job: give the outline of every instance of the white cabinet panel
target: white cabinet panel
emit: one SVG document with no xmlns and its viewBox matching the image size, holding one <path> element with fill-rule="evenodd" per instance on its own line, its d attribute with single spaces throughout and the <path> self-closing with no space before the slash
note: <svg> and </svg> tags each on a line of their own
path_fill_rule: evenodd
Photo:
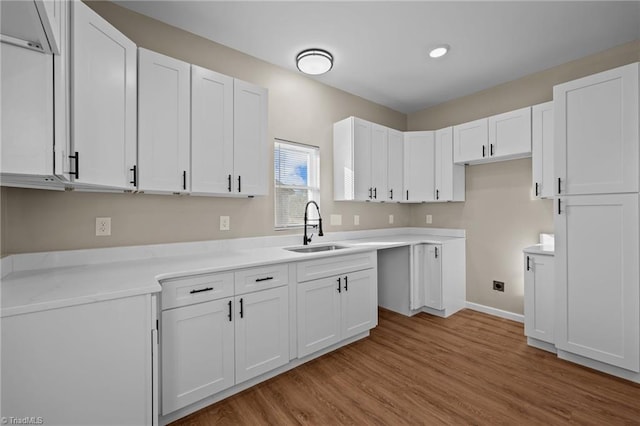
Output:
<svg viewBox="0 0 640 426">
<path fill-rule="evenodd" d="M 162 376 L 163 414 L 166 414 L 234 385 L 234 326 L 232 320 L 232 300 L 228 298 L 183 307 L 162 312 Z"/>
<path fill-rule="evenodd" d="M 453 163 L 453 127 L 448 127 L 435 132 L 435 201 L 465 201 L 465 170 L 463 165 L 458 165 Z"/>
<path fill-rule="evenodd" d="M 337 343 L 340 339 L 341 325 L 341 315 L 340 294 L 338 290 L 338 277 L 331 277 L 298 284 L 297 291 L 298 341 L 298 357 L 303 357 L 319 350 Z"/>
<path fill-rule="evenodd" d="M 371 164 L 372 151 L 371 140 L 371 123 L 365 121 L 357 118 L 353 118 L 352 128 L 353 148 L 353 172 L 354 200 L 372 200 L 371 173 L 372 175 Z"/>
<path fill-rule="evenodd" d="M 144 49 L 139 48 L 139 117 L 138 128 L 139 136 L 138 187 L 140 191 L 177 193 L 189 191 L 190 165 L 190 67 L 188 63 Z"/>
<path fill-rule="evenodd" d="M 555 161 L 555 174 L 561 181 L 559 190 L 562 195 L 637 192 L 639 188 L 638 179 L 639 133 L 639 94 L 638 81 L 639 65 L 636 63 L 559 85 L 554 87 Z"/>
<path fill-rule="evenodd" d="M 388 171 L 387 167 L 388 137 L 388 128 L 376 124 L 372 124 L 371 135 L 371 182 L 373 198 L 372 201 L 387 201 L 387 193 Z"/>
<path fill-rule="evenodd" d="M 558 290 L 557 347 L 564 350 L 636 372 L 640 371 L 640 306 L 638 259 L 640 255 L 638 227 L 638 194 L 625 194 L 621 195 L 604 195 L 560 197 L 556 201 L 555 225 L 556 281 Z"/>
<path fill-rule="evenodd" d="M 434 189 L 435 183 L 435 143 L 434 132 L 430 131 L 420 131 L 416 132 L 405 132 L 404 137 L 404 192 L 405 200 L 410 202 L 435 201 L 435 193 Z"/>
<path fill-rule="evenodd" d="M 195 194 L 228 194 L 232 192 L 234 148 L 233 129 L 233 78 L 214 72 L 192 64 L 191 121 L 191 191 Z"/>
<path fill-rule="evenodd" d="M 232 183 L 236 193 L 249 196 L 268 194 L 268 174 L 267 169 L 268 161 L 267 124 L 268 95 L 266 89 L 240 80 L 234 80 L 234 125 L 233 129 L 234 139 L 234 169 L 235 179 Z"/>
<path fill-rule="evenodd" d="M 387 173 L 387 192 L 386 199 L 389 201 L 403 201 L 403 184 L 404 162 L 404 137 L 402 132 L 388 128 Z"/>
<path fill-rule="evenodd" d="M 345 339 L 374 328 L 377 324 L 377 292 L 376 277 L 373 276 L 378 273 L 376 269 L 369 269 L 367 270 L 350 273 L 338 278 L 339 282 L 338 285 L 342 285 L 341 310 L 342 323 L 341 328 L 341 339 Z"/>
<path fill-rule="evenodd" d="M 72 2 L 73 29 L 72 34 L 72 73 L 73 79 L 72 102 L 72 142 L 74 151 L 78 153 L 79 161 L 72 161 L 70 169 L 78 174 L 73 181 L 80 183 L 128 189 L 133 188 L 131 170 L 136 163 L 136 130 L 137 126 L 136 103 L 136 45 L 82 2 Z"/>
<path fill-rule="evenodd" d="M 506 159 L 524 157 L 531 155 L 531 107 L 524 108 L 489 117 L 488 126 L 489 143 L 488 148 L 488 157 Z"/>
<path fill-rule="evenodd" d="M 454 126 L 453 127 L 454 136 L 453 148 L 454 146 L 453 156 L 454 162 L 458 164 L 471 162 L 484 159 L 489 155 L 487 150 L 488 140 L 488 119 L 485 118 Z"/>
<path fill-rule="evenodd" d="M 549 198 L 553 197 L 554 171 L 553 167 L 554 153 L 554 143 L 553 102 L 546 103 L 532 106 L 532 172 L 534 192 L 535 197 L 540 198 Z"/>
<path fill-rule="evenodd" d="M 442 255 L 442 245 L 427 244 L 425 248 L 425 306 L 435 309 L 444 309 L 443 298 L 442 265 L 441 261 Z"/>
<path fill-rule="evenodd" d="M 554 271 L 554 257 L 549 255 L 539 255 L 525 254 L 524 259 L 524 327 L 526 336 L 550 343 L 555 343 L 554 336 L 554 326 L 556 291 L 554 283 L 555 282 Z"/>
</svg>

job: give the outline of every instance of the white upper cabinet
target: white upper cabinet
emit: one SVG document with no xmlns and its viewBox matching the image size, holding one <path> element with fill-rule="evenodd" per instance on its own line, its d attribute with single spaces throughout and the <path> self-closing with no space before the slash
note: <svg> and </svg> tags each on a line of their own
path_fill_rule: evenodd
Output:
<svg viewBox="0 0 640 426">
<path fill-rule="evenodd" d="M 388 129 L 387 174 L 387 192 L 386 199 L 389 201 L 402 201 L 403 193 L 404 154 L 404 137 L 402 132 L 392 129 Z"/>
<path fill-rule="evenodd" d="M 136 163 L 136 127 L 137 123 L 136 104 L 136 45 L 82 2 L 72 2 L 73 29 L 72 34 L 72 100 L 71 104 L 73 153 L 69 155 L 71 159 L 70 171 L 75 183 L 103 186 L 124 189 L 133 189 L 133 170 Z"/>
<path fill-rule="evenodd" d="M 233 129 L 234 139 L 234 161 L 233 173 L 235 178 L 232 184 L 233 190 L 236 194 L 249 196 L 264 195 L 268 194 L 268 173 L 267 169 L 268 161 L 267 126 L 268 94 L 266 89 L 237 79 L 234 82 L 234 125 Z"/>
<path fill-rule="evenodd" d="M 488 157 L 492 159 L 496 158 L 503 159 L 510 159 L 531 156 L 531 106 L 520 109 L 489 117 L 488 122 Z"/>
<path fill-rule="evenodd" d="M 176 193 L 189 191 L 190 167 L 190 64 L 140 47 L 139 52 L 139 113 L 138 130 L 139 134 L 138 145 L 138 187 L 139 191 Z"/>
<path fill-rule="evenodd" d="M 554 145 L 553 102 L 547 102 L 532 107 L 532 169 L 534 196 L 537 198 L 549 198 L 553 197 L 553 175 Z"/>
<path fill-rule="evenodd" d="M 349 200 L 368 201 L 372 199 L 371 175 L 371 127 L 372 123 L 355 117 L 350 117 L 334 124 L 333 133 L 334 157 L 334 200 Z"/>
<path fill-rule="evenodd" d="M 639 89 L 638 84 L 639 64 L 635 63 L 555 86 L 554 90 L 555 153 L 554 158 L 555 176 L 560 181 L 556 183 L 555 193 L 563 195 L 637 192 L 639 188 L 638 162 L 639 148 Z"/>
<path fill-rule="evenodd" d="M 414 132 L 404 132 L 404 200 L 410 202 L 435 201 L 435 192 L 434 188 L 435 184 L 435 139 L 433 131 L 418 131 Z"/>
<path fill-rule="evenodd" d="M 454 126 L 453 128 L 454 136 L 454 145 L 453 157 L 455 163 L 469 163 L 484 159 L 488 156 L 487 146 L 488 144 L 488 119 L 485 118 Z"/>
<path fill-rule="evenodd" d="M 477 164 L 526 157 L 531 156 L 531 106 L 520 109 L 458 125 L 453 127 L 454 137 L 454 164 Z"/>
<path fill-rule="evenodd" d="M 465 170 L 463 165 L 455 165 L 453 162 L 453 127 L 448 127 L 435 132 L 435 201 L 465 201 Z"/>
<path fill-rule="evenodd" d="M 233 78 L 215 72 L 192 64 L 191 118 L 191 191 L 195 194 L 228 194 L 233 192 L 233 166 L 234 150 L 233 127 Z"/>
<path fill-rule="evenodd" d="M 63 16 L 66 12 L 66 4 L 69 0 L 38 0 L 24 1 L 16 1 L 0 1 L 0 31 L 2 35 L 0 39 L 4 42 L 36 51 L 47 53 L 60 54 L 63 41 Z"/>
<path fill-rule="evenodd" d="M 65 39 L 64 30 L 65 32 L 64 25 L 66 18 L 67 9 L 65 4 L 68 0 L 38 0 L 34 2 L 37 8 L 43 28 L 46 33 L 51 52 L 55 54 L 60 54 L 63 49 L 62 45 Z"/>
<path fill-rule="evenodd" d="M 371 131 L 371 181 L 373 201 L 384 201 L 388 200 L 387 188 L 388 176 L 387 162 L 388 150 L 388 128 L 377 124 L 372 124 Z"/>
</svg>

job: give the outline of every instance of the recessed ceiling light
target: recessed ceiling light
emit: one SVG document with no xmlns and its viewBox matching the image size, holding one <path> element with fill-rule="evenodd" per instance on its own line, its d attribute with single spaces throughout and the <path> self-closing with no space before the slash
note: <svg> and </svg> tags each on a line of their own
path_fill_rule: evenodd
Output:
<svg viewBox="0 0 640 426">
<path fill-rule="evenodd" d="M 303 73 L 311 75 L 318 75 L 326 73 L 332 68 L 333 62 L 333 57 L 329 52 L 319 49 L 307 49 L 297 55 L 296 60 L 297 68 Z"/>
<path fill-rule="evenodd" d="M 445 44 L 446 45 L 441 45 L 434 48 L 429 52 L 429 56 L 432 58 L 439 58 L 443 56 L 449 52 L 450 46 Z"/>
</svg>

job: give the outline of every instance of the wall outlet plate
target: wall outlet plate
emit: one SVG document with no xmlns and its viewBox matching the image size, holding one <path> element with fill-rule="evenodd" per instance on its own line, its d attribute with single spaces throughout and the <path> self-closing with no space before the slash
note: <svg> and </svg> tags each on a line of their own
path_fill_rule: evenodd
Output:
<svg viewBox="0 0 640 426">
<path fill-rule="evenodd" d="M 342 215 L 340 214 L 331 214 L 330 217 L 330 225 L 335 226 L 341 226 L 342 224 Z"/>
<path fill-rule="evenodd" d="M 95 236 L 111 236 L 111 217 L 97 217 L 95 223 Z"/>
<path fill-rule="evenodd" d="M 389 216 L 389 224 L 393 224 L 394 222 L 394 216 L 395 215 L 391 214 Z"/>
<path fill-rule="evenodd" d="M 427 216 L 426 214 L 426 224 L 432 224 L 432 215 L 428 214 Z"/>
<path fill-rule="evenodd" d="M 223 231 L 229 231 L 230 229 L 230 217 L 228 216 L 220 216 L 220 230 Z"/>
<path fill-rule="evenodd" d="M 360 222 L 359 215 L 354 215 L 354 225 L 356 225 L 356 226 L 360 224 Z"/>
</svg>

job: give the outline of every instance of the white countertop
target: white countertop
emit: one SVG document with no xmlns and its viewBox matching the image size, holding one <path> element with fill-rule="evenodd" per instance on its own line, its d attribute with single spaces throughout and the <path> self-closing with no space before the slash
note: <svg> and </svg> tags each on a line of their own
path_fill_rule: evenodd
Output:
<svg viewBox="0 0 640 426">
<path fill-rule="evenodd" d="M 554 246 L 542 244 L 537 244 L 524 248 L 523 251 L 525 253 L 530 254 L 547 255 L 554 256 Z"/>
<path fill-rule="evenodd" d="M 284 250 L 292 244 L 271 247 L 213 250 L 200 253 L 169 255 L 125 261 L 119 261 L 95 264 L 84 264 L 40 269 L 16 271 L 1 279 L 2 304 L 0 316 L 4 317 L 94 302 L 158 292 L 162 290 L 159 281 L 166 279 L 278 263 L 293 262 L 331 256 L 424 243 L 437 243 L 444 244 L 462 237 L 427 235 L 401 234 L 397 235 L 385 235 L 354 239 L 334 240 L 338 245 L 348 245 L 346 249 L 313 253 L 298 253 Z M 322 241 L 311 245 L 325 245 L 330 241 Z"/>
</svg>

